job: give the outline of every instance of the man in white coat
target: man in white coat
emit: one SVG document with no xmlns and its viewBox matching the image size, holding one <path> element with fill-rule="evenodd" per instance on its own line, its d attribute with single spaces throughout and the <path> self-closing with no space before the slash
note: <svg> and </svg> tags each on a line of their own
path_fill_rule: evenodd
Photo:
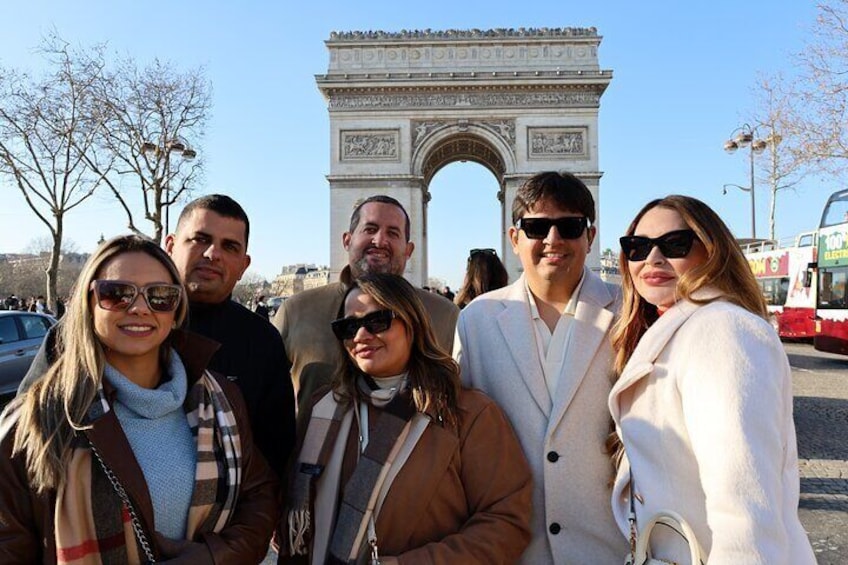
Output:
<svg viewBox="0 0 848 565">
<path fill-rule="evenodd" d="M 532 528 L 533 537 L 520 562 L 527 564 L 621 564 L 629 547 L 615 524 L 609 501 L 613 468 L 605 448 L 611 422 L 606 402 L 613 380 L 611 346 L 608 333 L 619 307 L 619 291 L 585 268 L 585 261 L 596 233 L 594 199 L 584 183 L 569 173 L 547 172 L 534 175 L 519 189 L 512 207 L 513 225 L 508 229 L 513 251 L 520 259 L 524 274 L 513 284 L 477 297 L 460 314 L 454 348 L 464 384 L 483 390 L 499 403 L 511 420 L 532 469 L 534 481 Z"/>
</svg>

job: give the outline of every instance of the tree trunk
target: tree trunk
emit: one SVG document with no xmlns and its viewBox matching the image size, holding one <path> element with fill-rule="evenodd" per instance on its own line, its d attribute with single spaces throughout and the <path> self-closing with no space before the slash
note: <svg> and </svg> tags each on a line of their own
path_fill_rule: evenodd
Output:
<svg viewBox="0 0 848 565">
<path fill-rule="evenodd" d="M 49 265 L 47 269 L 47 292 L 45 304 L 50 308 L 58 297 L 58 282 L 59 264 L 61 256 L 61 248 L 63 232 L 63 216 L 61 213 L 56 215 L 56 229 L 52 231 L 53 241 Z"/>
</svg>

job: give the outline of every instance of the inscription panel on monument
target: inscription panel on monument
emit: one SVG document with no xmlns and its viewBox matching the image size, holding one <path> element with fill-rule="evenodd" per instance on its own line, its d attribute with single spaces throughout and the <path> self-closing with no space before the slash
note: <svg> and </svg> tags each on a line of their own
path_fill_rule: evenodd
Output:
<svg viewBox="0 0 848 565">
<path fill-rule="evenodd" d="M 340 130 L 340 161 L 359 161 L 363 160 L 372 161 L 399 161 L 400 156 L 399 147 L 399 130 Z"/>
<path fill-rule="evenodd" d="M 550 159 L 551 157 L 573 159 L 588 159 L 588 149 L 586 140 L 587 132 L 587 127 L 532 127 L 527 129 L 528 141 L 527 146 L 529 159 Z"/>
<path fill-rule="evenodd" d="M 457 109 L 481 107 L 488 108 L 526 108 L 599 107 L 600 91 L 582 90 L 573 91 L 515 92 L 504 92 L 486 93 L 482 92 L 440 93 L 362 94 L 334 93 L 329 96 L 329 107 L 330 111 L 347 110 L 356 111 L 382 109 L 401 109 L 405 110 L 426 109 Z"/>
</svg>

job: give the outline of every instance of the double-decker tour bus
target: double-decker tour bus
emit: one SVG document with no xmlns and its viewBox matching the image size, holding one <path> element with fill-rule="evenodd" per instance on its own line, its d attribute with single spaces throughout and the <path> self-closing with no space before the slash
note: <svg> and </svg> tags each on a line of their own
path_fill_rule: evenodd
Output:
<svg viewBox="0 0 848 565">
<path fill-rule="evenodd" d="M 834 193 L 830 196 L 824 209 L 820 223 L 817 266 L 818 270 L 818 295 L 816 313 L 814 345 L 818 350 L 848 355 L 848 298 L 845 293 L 848 280 L 848 188 Z"/>
<path fill-rule="evenodd" d="M 814 266 L 816 259 L 816 232 L 806 232 L 796 236 L 789 246 L 782 246 L 771 240 L 760 241 L 749 244 L 743 248 L 750 267 L 762 289 L 763 295 L 766 300 L 772 323 L 782 338 L 797 339 L 812 339 L 815 334 L 815 313 L 816 303 Z"/>
</svg>

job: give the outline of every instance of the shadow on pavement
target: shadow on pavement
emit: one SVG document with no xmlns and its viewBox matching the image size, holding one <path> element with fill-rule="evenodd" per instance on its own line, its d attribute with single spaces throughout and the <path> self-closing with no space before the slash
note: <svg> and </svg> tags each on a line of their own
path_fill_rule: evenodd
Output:
<svg viewBox="0 0 848 565">
<path fill-rule="evenodd" d="M 790 364 L 793 368 L 802 369 L 813 371 L 843 371 L 848 369 L 848 357 L 816 352 L 813 354 L 806 354 L 797 352 L 787 351 L 787 356 L 789 360 Z"/>
<path fill-rule="evenodd" d="M 838 478 L 802 478 L 800 482 L 801 492 L 799 507 L 810 510 L 824 510 L 843 513 L 848 512 L 848 479 Z"/>
<path fill-rule="evenodd" d="M 794 397 L 794 416 L 798 445 L 799 459 L 833 460 L 848 461 L 848 400 L 816 397 Z"/>
</svg>

